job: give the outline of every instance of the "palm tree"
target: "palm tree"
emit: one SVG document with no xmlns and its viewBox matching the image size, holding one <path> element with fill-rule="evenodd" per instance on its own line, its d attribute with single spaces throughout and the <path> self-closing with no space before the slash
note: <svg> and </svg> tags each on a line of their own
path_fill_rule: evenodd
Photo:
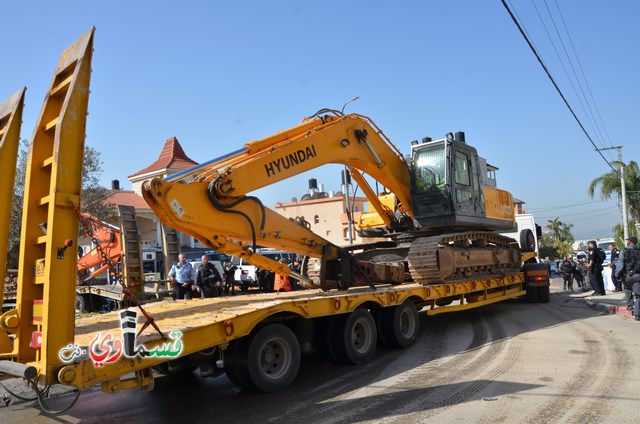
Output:
<svg viewBox="0 0 640 424">
<path fill-rule="evenodd" d="M 593 198 L 597 187 L 600 186 L 600 194 L 603 200 L 609 200 L 615 194 L 621 197 L 621 181 L 620 174 L 618 170 L 622 167 L 624 171 L 628 211 L 632 217 L 636 222 L 640 221 L 640 170 L 636 161 L 630 161 L 627 166 L 624 162 L 616 161 L 612 161 L 611 164 L 615 170 L 594 179 L 591 183 L 588 190 L 588 194 Z"/>
<path fill-rule="evenodd" d="M 571 230 L 574 225 L 572 224 L 565 224 L 563 222 L 559 228 L 559 234 L 561 241 L 564 241 L 569 243 L 573 243 L 574 239 L 574 237 L 571 232 Z"/>
<path fill-rule="evenodd" d="M 563 223 L 558 219 L 560 218 L 556 218 L 552 220 L 548 220 L 548 224 L 544 227 L 548 229 L 549 229 L 552 235 L 552 238 L 555 243 L 559 240 L 561 231 L 560 229 L 563 225 Z"/>
</svg>

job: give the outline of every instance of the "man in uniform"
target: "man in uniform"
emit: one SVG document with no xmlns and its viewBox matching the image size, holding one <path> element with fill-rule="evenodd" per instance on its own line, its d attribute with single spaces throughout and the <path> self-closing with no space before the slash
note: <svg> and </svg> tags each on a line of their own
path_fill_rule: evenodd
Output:
<svg viewBox="0 0 640 424">
<path fill-rule="evenodd" d="M 602 273 L 603 269 L 602 262 L 603 264 L 603 256 L 606 257 L 603 250 L 597 246 L 597 242 L 593 240 L 588 242 L 588 248 L 590 252 L 589 259 L 589 270 L 591 282 L 594 289 L 592 296 L 602 296 L 606 295 Z"/>
<path fill-rule="evenodd" d="M 209 262 L 207 255 L 203 255 L 201 259 L 202 263 L 198 268 L 196 272 L 196 282 L 195 286 L 196 290 L 200 292 L 200 296 L 203 298 L 216 297 L 220 296 L 222 278 L 213 263 Z"/>
<path fill-rule="evenodd" d="M 632 310 L 634 315 L 635 320 L 640 321 L 640 248 L 636 247 L 637 241 L 637 237 L 629 237 L 626 241 L 626 248 L 621 251 L 616 264 L 616 273 L 618 278 L 622 280 L 623 288 L 624 286 L 625 297 L 627 301 L 627 310 Z"/>
<path fill-rule="evenodd" d="M 611 269 L 611 279 L 614 286 L 614 292 L 622 292 L 622 286 L 621 280 L 616 277 L 616 263 L 618 259 L 620 251 L 613 242 L 610 247 L 611 256 L 610 257 L 610 262 L 609 266 Z"/>
<path fill-rule="evenodd" d="M 230 289 L 232 295 L 235 295 L 235 273 L 237 266 L 233 264 L 232 260 L 230 258 L 223 266 L 224 273 L 225 277 L 225 283 L 224 290 L 225 294 L 229 294 Z"/>
<path fill-rule="evenodd" d="M 573 291 L 573 281 L 575 268 L 575 264 L 572 259 L 565 255 L 564 254 L 563 259 L 560 265 L 560 270 L 563 276 L 564 284 L 564 290 Z"/>
<path fill-rule="evenodd" d="M 176 290 L 176 299 L 192 299 L 192 291 L 191 287 L 195 278 L 195 274 L 192 266 L 186 260 L 186 256 L 182 253 L 178 255 L 179 262 L 173 265 L 168 275 Z"/>
</svg>

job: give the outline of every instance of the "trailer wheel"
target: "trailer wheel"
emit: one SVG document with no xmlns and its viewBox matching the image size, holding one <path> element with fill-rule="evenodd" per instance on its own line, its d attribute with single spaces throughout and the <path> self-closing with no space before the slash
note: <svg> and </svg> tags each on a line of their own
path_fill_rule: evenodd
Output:
<svg viewBox="0 0 640 424">
<path fill-rule="evenodd" d="M 538 287 L 532 286 L 527 286 L 526 289 L 526 293 L 525 298 L 527 302 L 532 303 L 537 303 L 538 301 Z"/>
<path fill-rule="evenodd" d="M 549 303 L 550 299 L 550 289 L 548 285 L 544 285 L 546 286 L 537 287 L 537 301 L 540 303 Z"/>
<path fill-rule="evenodd" d="M 378 332 L 385 344 L 390 347 L 407 348 L 414 344 L 420 332 L 420 325 L 419 316 L 415 305 L 411 300 L 407 299 L 402 304 L 392 307 L 384 308 L 380 315 L 380 320 L 378 324 Z"/>
<path fill-rule="evenodd" d="M 224 352 L 224 362 L 225 372 L 230 381 L 236 386 L 244 388 L 252 388 L 251 384 L 244 378 L 241 375 L 238 371 L 242 365 L 239 362 L 239 353 L 243 351 L 243 356 L 247 355 L 246 339 L 244 338 L 231 342 L 228 348 Z"/>
<path fill-rule="evenodd" d="M 374 354 L 377 342 L 377 333 L 375 321 L 370 312 L 365 309 L 356 309 L 352 313 L 342 316 L 336 317 L 329 327 L 329 348 L 332 358 L 337 362 L 341 362 L 355 364 L 361 364 L 367 362 Z"/>
<path fill-rule="evenodd" d="M 520 244 L 522 252 L 534 252 L 537 242 L 535 237 L 533 233 L 530 229 L 525 229 L 520 232 Z"/>
<path fill-rule="evenodd" d="M 270 324 L 260 329 L 253 334 L 247 337 L 247 350 L 241 349 L 234 353 L 234 368 L 240 381 L 247 381 L 253 389 L 264 392 L 273 392 L 281 390 L 289 386 L 297 375 L 301 360 L 301 353 L 299 343 L 294 333 L 287 327 L 281 324 Z M 235 347 L 243 347 L 241 343 Z"/>
<path fill-rule="evenodd" d="M 86 310 L 86 303 L 84 298 L 82 294 L 76 294 L 75 307 L 75 309 L 76 313 L 80 313 Z"/>
</svg>

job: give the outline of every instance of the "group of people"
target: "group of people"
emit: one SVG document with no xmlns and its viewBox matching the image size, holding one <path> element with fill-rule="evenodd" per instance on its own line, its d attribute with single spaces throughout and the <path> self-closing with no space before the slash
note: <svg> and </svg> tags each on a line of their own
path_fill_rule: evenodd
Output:
<svg viewBox="0 0 640 424">
<path fill-rule="evenodd" d="M 173 265 L 168 275 L 169 279 L 174 285 L 177 299 L 192 299 L 194 296 L 203 298 L 218 297 L 224 294 L 235 294 L 235 270 L 236 268 L 230 260 L 223 265 L 223 272 L 222 276 L 219 271 L 206 255 L 202 255 L 201 264 L 195 271 L 192 265 L 188 263 L 184 254 L 178 255 L 178 263 Z"/>
<path fill-rule="evenodd" d="M 637 237 L 630 237 L 625 240 L 626 247 L 621 251 L 613 243 L 610 247 L 610 258 L 611 278 L 614 288 L 613 292 L 624 292 L 627 310 L 632 311 L 635 320 L 640 321 L 640 249 L 637 245 L 638 241 Z M 579 258 L 577 263 L 571 258 L 565 255 L 559 266 L 559 270 L 563 277 L 565 290 L 572 291 L 574 279 L 583 291 L 588 291 L 589 282 L 594 291 L 591 296 L 601 296 L 606 294 L 602 272 L 606 255 L 603 249 L 599 248 L 596 241 L 588 241 L 588 248 L 590 253 L 588 258 Z"/>
<path fill-rule="evenodd" d="M 570 256 L 564 254 L 562 262 L 559 265 L 559 271 L 562 275 L 564 283 L 564 290 L 573 291 L 573 282 L 575 281 L 580 289 L 584 292 L 589 291 L 589 285 L 594 291 L 592 296 L 601 296 L 606 294 L 605 289 L 604 280 L 602 275 L 606 254 L 601 247 L 599 248 L 596 241 L 592 240 L 588 242 L 589 257 L 579 257 L 576 263 Z M 613 244 L 611 250 L 611 260 L 610 267 L 615 266 L 613 262 L 617 259 L 618 251 Z M 612 277 L 615 288 L 614 292 L 623 290 L 618 286 L 620 283 Z"/>
<path fill-rule="evenodd" d="M 211 263 L 206 255 L 201 256 L 202 263 L 196 270 L 188 263 L 184 254 L 180 254 L 178 263 L 173 265 L 168 276 L 174 286 L 177 299 L 191 299 L 195 297 L 207 298 L 228 295 L 235 295 L 235 272 L 237 268 L 230 259 L 223 264 L 223 271 L 222 275 L 213 263 Z M 258 270 L 257 275 L 261 292 L 290 291 L 298 288 L 298 281 L 292 277 L 276 274 L 267 270 Z M 279 261 L 290 267 L 292 271 L 300 273 L 300 264 L 297 258 L 289 264 L 284 258 Z"/>
<path fill-rule="evenodd" d="M 558 269 L 563 278 L 564 286 L 564 290 L 573 291 L 573 283 L 576 282 L 578 287 L 582 289 L 582 291 L 588 291 L 587 286 L 589 282 L 588 273 L 588 268 L 586 258 L 578 258 L 577 262 L 567 255 L 564 255 L 562 261 L 559 265 Z"/>
</svg>

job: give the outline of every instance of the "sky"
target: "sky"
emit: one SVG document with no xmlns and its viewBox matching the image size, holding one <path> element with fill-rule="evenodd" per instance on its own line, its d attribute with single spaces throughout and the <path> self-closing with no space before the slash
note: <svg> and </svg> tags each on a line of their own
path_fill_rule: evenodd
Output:
<svg viewBox="0 0 640 424">
<path fill-rule="evenodd" d="M 102 183 L 109 188 L 116 178 L 124 189 L 132 188 L 127 178 L 156 160 L 166 139 L 176 136 L 189 157 L 200 163 L 241 148 L 243 144 L 295 125 L 322 108 L 340 109 L 349 98 L 360 97 L 344 110 L 369 116 L 403 153 L 409 153 L 410 141 L 427 136 L 439 139 L 449 132 L 466 131 L 466 141 L 497 168 L 498 187 L 510 191 L 543 226 L 556 217 L 572 227 L 576 239 L 611 238 L 614 225 L 622 222 L 617 200 L 603 201 L 598 193 L 593 199 L 587 194 L 590 181 L 612 170 L 590 142 L 560 98 L 499 0 L 448 0 L 258 1 L 58 1 L 9 2 L 3 6 L 0 32 L 3 42 L 0 64 L 0 103 L 23 86 L 28 86 L 21 138 L 30 139 L 60 53 L 91 26 L 96 27 L 86 143 L 100 152 L 103 163 Z M 509 1 L 573 109 L 598 148 L 622 146 L 623 161 L 638 160 L 640 149 L 632 122 L 639 122 L 638 54 L 640 3 L 634 0 L 513 0 Z M 308 179 L 315 177 L 325 190 L 340 190 L 340 165 L 328 165 L 256 192 L 267 206 L 301 197 L 308 189 Z M 617 159 L 617 150 L 608 150 L 602 153 L 608 161 Z M 564 49 L 555 32 L 553 21 L 564 38 Z M 565 47 L 573 62 L 563 57 Z"/>
</svg>

